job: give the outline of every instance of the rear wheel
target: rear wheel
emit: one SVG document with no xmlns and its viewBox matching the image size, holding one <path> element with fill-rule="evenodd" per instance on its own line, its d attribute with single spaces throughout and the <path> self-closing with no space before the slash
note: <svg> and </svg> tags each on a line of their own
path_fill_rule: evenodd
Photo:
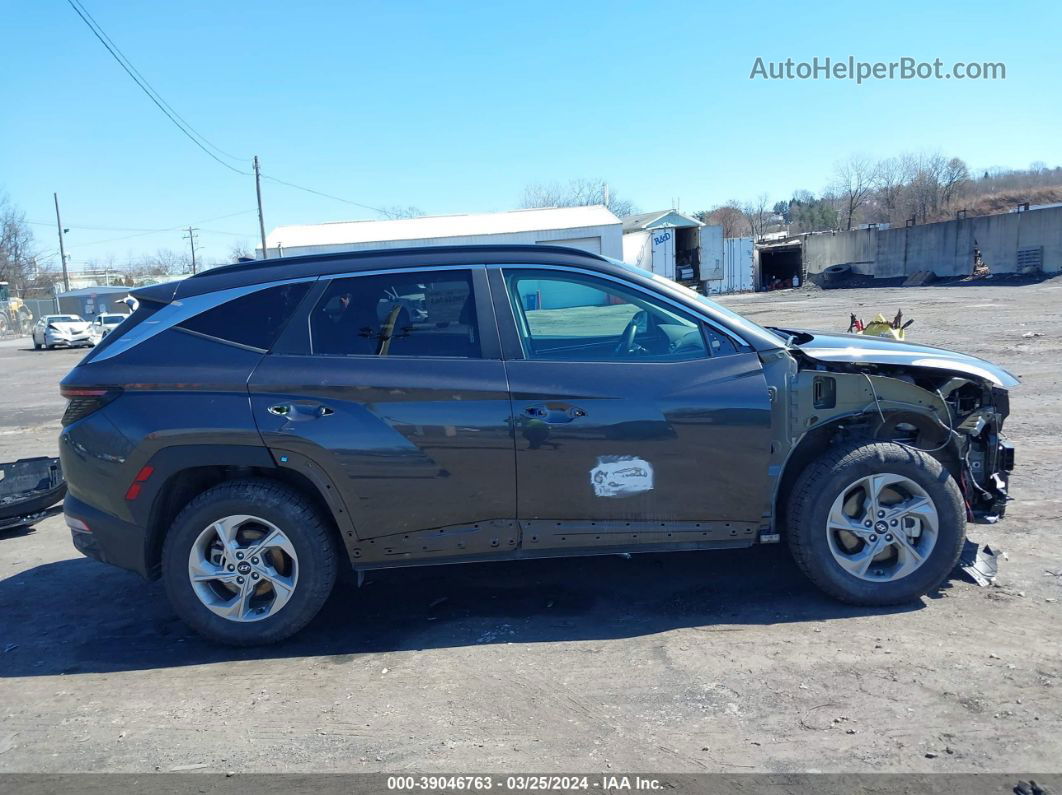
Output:
<svg viewBox="0 0 1062 795">
<path fill-rule="evenodd" d="M 210 639 L 233 645 L 249 646 L 277 642 L 298 632 L 318 613 L 336 581 L 337 554 L 330 524 L 299 494 L 286 486 L 267 481 L 236 481 L 214 487 L 193 500 L 176 519 L 166 539 L 163 551 L 163 577 L 167 593 L 176 613 L 194 629 Z"/>
<path fill-rule="evenodd" d="M 839 600 L 862 605 L 889 605 L 912 601 L 940 585 L 955 565 L 964 540 L 966 515 L 962 496 L 955 481 L 936 459 L 929 455 L 894 443 L 863 443 L 830 450 L 809 466 L 794 485 L 788 508 L 788 540 L 797 564 L 818 587 Z"/>
</svg>

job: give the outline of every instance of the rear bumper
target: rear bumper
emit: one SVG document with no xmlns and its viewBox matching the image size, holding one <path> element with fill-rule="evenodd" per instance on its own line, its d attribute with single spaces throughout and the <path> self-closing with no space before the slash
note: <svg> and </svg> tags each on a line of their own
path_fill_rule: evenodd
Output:
<svg viewBox="0 0 1062 795">
<path fill-rule="evenodd" d="M 149 575 L 146 564 L 146 534 L 142 528 L 119 519 L 67 494 L 63 505 L 64 513 L 68 518 L 77 520 L 89 528 L 90 532 L 71 530 L 73 546 L 88 557 L 135 572 L 148 579 Z"/>
</svg>

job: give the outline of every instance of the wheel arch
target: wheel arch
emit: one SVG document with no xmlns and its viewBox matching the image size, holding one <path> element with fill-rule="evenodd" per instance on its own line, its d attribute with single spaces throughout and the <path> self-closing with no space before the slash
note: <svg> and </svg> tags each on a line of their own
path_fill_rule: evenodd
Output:
<svg viewBox="0 0 1062 795">
<path fill-rule="evenodd" d="M 897 441 L 895 434 L 889 431 L 898 423 L 916 418 L 909 409 L 897 408 L 885 408 L 882 415 L 858 413 L 836 417 L 807 431 L 790 451 L 783 464 L 781 473 L 777 479 L 772 504 L 775 532 L 784 532 L 788 522 L 787 510 L 792 489 L 800 475 L 809 464 L 833 446 L 852 441 Z M 956 481 L 960 482 L 962 462 L 950 443 L 946 443 L 939 449 L 921 449 L 940 462 Z"/>
<path fill-rule="evenodd" d="M 336 498 L 326 496 L 333 488 L 295 468 L 276 465 L 268 450 L 260 447 L 237 446 L 190 445 L 165 449 L 152 458 L 151 465 L 157 470 L 150 479 L 155 488 L 147 501 L 147 514 L 143 522 L 145 529 L 145 572 L 150 579 L 157 579 L 161 573 L 161 555 L 166 536 L 179 512 L 196 496 L 217 485 L 232 480 L 259 479 L 284 483 L 306 498 L 332 526 L 338 551 L 349 553 L 347 539 L 353 537 L 353 532 L 342 532 L 340 528 L 349 525 L 345 511 L 336 507 Z"/>
</svg>

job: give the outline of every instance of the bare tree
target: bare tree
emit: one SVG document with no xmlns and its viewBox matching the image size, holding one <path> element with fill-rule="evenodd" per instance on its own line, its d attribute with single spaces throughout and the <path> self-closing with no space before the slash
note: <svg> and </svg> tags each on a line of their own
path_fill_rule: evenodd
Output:
<svg viewBox="0 0 1062 795">
<path fill-rule="evenodd" d="M 969 180 L 969 171 L 965 162 L 959 158 L 953 157 L 947 161 L 941 171 L 940 182 L 940 208 L 949 209 L 954 201 L 961 196 Z"/>
<path fill-rule="evenodd" d="M 33 249 L 33 235 L 21 211 L 10 202 L 6 195 L 0 193 L 0 281 L 9 281 L 13 294 L 24 290 L 28 283 L 32 281 L 38 269 L 37 257 Z"/>
<path fill-rule="evenodd" d="M 249 247 L 246 241 L 241 241 L 231 246 L 229 253 L 230 262 L 235 263 L 245 258 L 254 259 L 254 254 Z"/>
<path fill-rule="evenodd" d="M 724 204 L 705 211 L 696 212 L 695 217 L 703 223 L 710 225 L 723 226 L 723 234 L 725 238 L 740 237 L 748 230 L 748 223 L 740 206 L 736 200 L 730 200 Z"/>
<path fill-rule="evenodd" d="M 568 207 L 597 205 L 604 205 L 617 216 L 621 218 L 636 213 L 639 209 L 629 200 L 620 198 L 619 194 L 602 177 L 592 179 L 572 179 L 567 184 L 557 183 L 535 183 L 525 187 L 520 206 L 526 208 Z"/>
<path fill-rule="evenodd" d="M 845 229 L 851 230 L 856 212 L 867 200 L 874 188 L 876 174 L 874 165 L 866 156 L 854 155 L 836 164 L 833 179 L 829 189 L 835 196 L 839 204 Z"/>
<path fill-rule="evenodd" d="M 743 205 L 742 212 L 747 222 L 753 238 L 758 239 L 765 234 L 774 214 L 769 196 L 763 192 L 754 200 Z"/>
</svg>

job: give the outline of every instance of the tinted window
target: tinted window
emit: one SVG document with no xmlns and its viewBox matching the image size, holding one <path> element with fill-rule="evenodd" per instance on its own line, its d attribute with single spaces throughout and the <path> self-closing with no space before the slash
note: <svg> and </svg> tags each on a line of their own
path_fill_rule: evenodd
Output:
<svg viewBox="0 0 1062 795">
<path fill-rule="evenodd" d="M 526 356 L 535 359 L 582 361 L 660 361 L 702 358 L 709 356 L 700 322 L 668 304 L 638 291 L 628 289 L 609 281 L 586 276 L 548 271 L 510 271 L 505 274 Z"/>
<path fill-rule="evenodd" d="M 478 358 L 481 354 L 471 277 L 468 271 L 416 271 L 338 279 L 333 281 L 312 313 L 311 326 L 314 354 L 349 355 L 429 356 Z"/>
<path fill-rule="evenodd" d="M 309 284 L 304 282 L 273 287 L 250 293 L 195 316 L 181 323 L 179 327 L 223 340 L 265 350 L 270 348 L 308 289 Z"/>
</svg>

